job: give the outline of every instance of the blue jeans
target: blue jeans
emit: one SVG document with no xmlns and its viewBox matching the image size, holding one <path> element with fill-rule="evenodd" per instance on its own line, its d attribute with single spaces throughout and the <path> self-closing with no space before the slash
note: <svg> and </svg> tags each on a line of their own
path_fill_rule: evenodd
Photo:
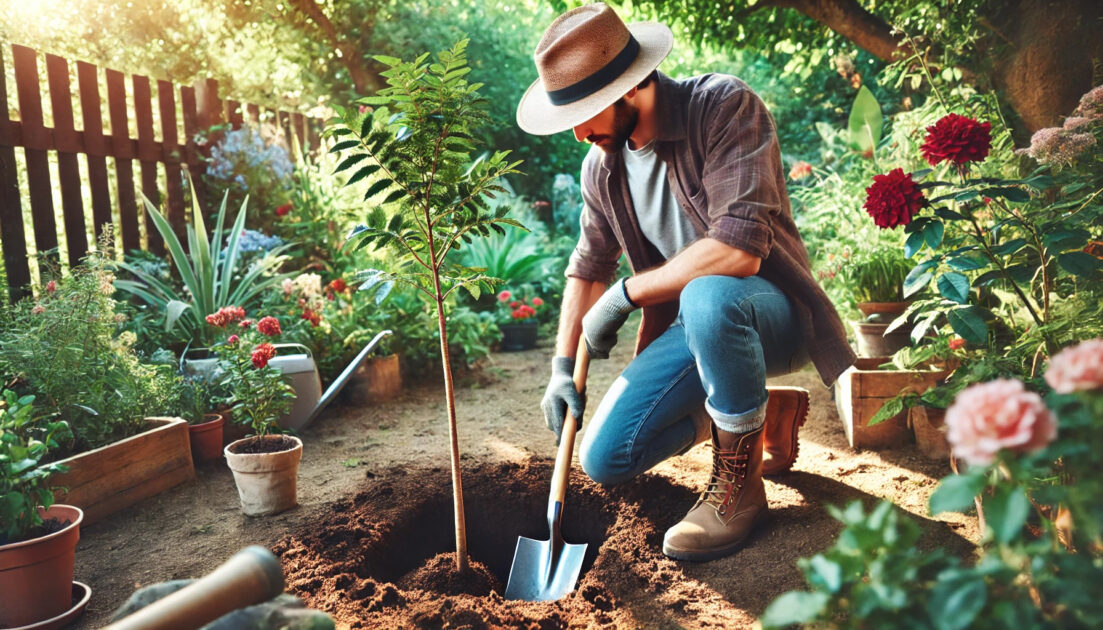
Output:
<svg viewBox="0 0 1103 630">
<path fill-rule="evenodd" d="M 759 277 L 703 276 L 690 281 L 681 293 L 679 314 L 673 324 L 629 363 L 607 392 L 585 430 L 579 451 L 583 470 L 596 482 L 609 485 L 625 482 L 671 456 L 687 450 L 695 441 L 693 414 L 706 411 L 720 430 L 747 432 L 763 426 L 767 398 L 766 377 L 791 372 L 807 360 L 799 320 L 791 300 L 772 283 Z"/>
</svg>

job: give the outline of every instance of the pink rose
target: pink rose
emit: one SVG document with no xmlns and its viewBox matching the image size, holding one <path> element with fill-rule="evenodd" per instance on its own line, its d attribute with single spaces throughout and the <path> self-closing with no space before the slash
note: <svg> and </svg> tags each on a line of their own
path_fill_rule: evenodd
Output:
<svg viewBox="0 0 1103 630">
<path fill-rule="evenodd" d="M 236 335 L 230 335 L 227 340 L 228 345 L 235 345 L 239 340 L 239 336 L 235 334 Z"/>
<path fill-rule="evenodd" d="M 538 297 L 534 297 L 532 300 L 532 305 L 536 307 L 540 307 L 544 304 L 544 300 Z"/>
<path fill-rule="evenodd" d="M 970 387 L 960 392 L 946 413 L 947 439 L 956 455 L 972 465 L 987 465 L 993 462 L 997 453 L 1003 449 L 1021 452 L 1031 452 L 1041 449 L 1054 439 L 1057 433 L 1056 420 L 1036 393 L 1026 391 L 1019 380 L 999 379 Z"/>
<path fill-rule="evenodd" d="M 1068 393 L 1085 390 L 1091 390 L 1103 387 L 1103 339 L 1096 339 L 1083 342 L 1078 345 L 1064 349 L 1052 358 L 1044 376 L 1047 383 L 1058 393 Z"/>
<path fill-rule="evenodd" d="M 502 303 L 508 302 L 513 295 L 507 290 L 503 290 L 497 295 L 497 299 Z"/>
</svg>

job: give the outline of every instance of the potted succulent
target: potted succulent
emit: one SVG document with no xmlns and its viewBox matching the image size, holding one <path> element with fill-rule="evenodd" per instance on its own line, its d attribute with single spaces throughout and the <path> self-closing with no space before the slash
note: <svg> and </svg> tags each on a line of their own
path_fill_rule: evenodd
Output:
<svg viewBox="0 0 1103 630">
<path fill-rule="evenodd" d="M 222 384 L 227 388 L 230 396 L 232 418 L 235 423 L 248 426 L 253 435 L 234 441 L 225 447 L 224 454 L 235 479 L 243 512 L 251 516 L 279 513 L 297 506 L 297 475 L 302 453 L 302 442 L 296 437 L 279 434 L 277 420 L 290 410 L 296 394 L 280 370 L 268 364 L 278 352 L 271 341 L 281 333 L 277 318 L 268 316 L 247 327 L 238 326 L 238 333 L 230 334 L 225 341 L 215 347 L 224 369 Z"/>
<path fill-rule="evenodd" d="M 20 627 L 55 618 L 71 609 L 75 552 L 83 513 L 79 508 L 54 503 L 49 483 L 52 474 L 66 470 L 59 463 L 39 465 L 50 450 L 72 437 L 67 422 L 46 417 L 34 407 L 34 395 L 18 396 L 15 392 L 5 389 L 0 392 L 0 525 L 0 591 L 3 601 L 0 611 L 0 627 Z"/>
<path fill-rule="evenodd" d="M 909 329 L 898 329 L 886 332 L 893 320 L 905 312 L 907 305 L 903 297 L 903 285 L 912 265 L 896 247 L 890 248 L 877 248 L 855 252 L 840 269 L 839 273 L 849 289 L 863 316 L 863 320 L 852 323 L 856 336 L 859 357 L 888 357 L 908 344 Z"/>
<path fill-rule="evenodd" d="M 531 349 L 535 346 L 538 334 L 537 316 L 544 304 L 543 298 L 537 297 L 528 298 L 503 289 L 497 296 L 496 322 L 502 333 L 502 339 L 500 347 L 501 351 L 518 351 Z"/>
</svg>

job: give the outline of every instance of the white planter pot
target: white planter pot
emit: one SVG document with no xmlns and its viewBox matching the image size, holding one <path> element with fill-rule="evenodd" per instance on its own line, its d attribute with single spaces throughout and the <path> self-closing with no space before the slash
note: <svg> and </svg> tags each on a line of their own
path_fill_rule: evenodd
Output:
<svg viewBox="0 0 1103 630">
<path fill-rule="evenodd" d="M 246 515 L 255 516 L 279 513 L 297 506 L 297 473 L 302 454 L 302 443 L 299 438 L 291 436 L 279 436 L 295 441 L 295 447 L 289 450 L 271 453 L 240 453 L 234 452 L 237 447 L 255 438 L 247 438 L 233 442 L 223 449 L 227 464 L 233 473 L 240 498 L 242 510 Z"/>
</svg>

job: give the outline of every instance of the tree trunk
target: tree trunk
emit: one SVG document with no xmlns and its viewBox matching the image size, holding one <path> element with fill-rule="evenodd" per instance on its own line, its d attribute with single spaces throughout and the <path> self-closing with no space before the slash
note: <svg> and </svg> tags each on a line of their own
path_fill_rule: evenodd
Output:
<svg viewBox="0 0 1103 630">
<path fill-rule="evenodd" d="M 1013 126 L 1030 134 L 1044 127 L 1058 126 L 1076 107 L 1081 96 L 1099 82 L 1093 76 L 1095 64 L 1103 60 L 1103 29 L 1099 26 L 1103 15 L 1103 4 L 1095 0 L 1013 0 L 982 22 L 993 33 L 982 49 L 983 59 L 990 67 L 991 83 L 1013 108 L 1019 123 L 1008 121 Z M 1017 138 L 1020 144 L 1029 136 L 1021 134 Z"/>
<path fill-rule="evenodd" d="M 1079 97 L 1101 81 L 1093 76 L 1095 65 L 1103 61 L 1103 3 L 1098 0 L 1010 0 L 993 3 L 993 14 L 979 18 L 978 25 L 990 31 L 978 44 L 980 56 L 970 69 L 980 87 L 997 90 L 1011 109 L 1009 123 L 1019 144 L 1025 144 L 1032 133 L 1044 127 L 1057 126 L 1076 107 Z M 888 23 L 864 9 L 857 0 L 765 0 L 751 10 L 773 6 L 794 9 L 826 26 L 882 60 L 889 61 L 907 51 Z"/>
<path fill-rule="evenodd" d="M 782 0 L 780 6 L 788 6 L 826 26 L 854 43 L 871 54 L 883 60 L 891 60 L 895 57 L 905 54 L 905 49 L 901 46 L 902 36 L 892 34 L 892 27 L 883 20 L 863 8 L 857 0 Z"/>
<path fill-rule="evenodd" d="M 333 23 L 315 0 L 289 0 L 289 4 L 303 14 L 313 22 L 323 34 L 327 42 L 339 51 L 341 61 L 347 70 L 352 81 L 356 92 L 360 95 L 366 95 L 375 91 L 378 87 L 378 74 L 370 69 L 363 55 L 355 43 L 341 37 Z"/>
</svg>

